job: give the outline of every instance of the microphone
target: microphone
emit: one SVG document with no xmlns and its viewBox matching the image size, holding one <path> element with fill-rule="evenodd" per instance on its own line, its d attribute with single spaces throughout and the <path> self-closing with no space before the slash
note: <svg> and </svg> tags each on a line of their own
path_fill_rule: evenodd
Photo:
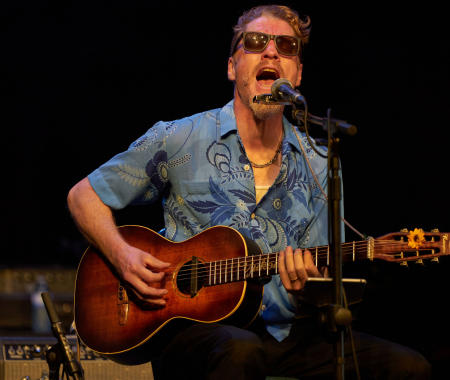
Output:
<svg viewBox="0 0 450 380">
<path fill-rule="evenodd" d="M 280 78 L 275 80 L 271 87 L 271 92 L 273 97 L 278 101 L 283 100 L 288 102 L 294 105 L 303 105 L 305 102 L 305 98 L 297 91 L 293 87 L 290 81 L 284 78 Z"/>
</svg>

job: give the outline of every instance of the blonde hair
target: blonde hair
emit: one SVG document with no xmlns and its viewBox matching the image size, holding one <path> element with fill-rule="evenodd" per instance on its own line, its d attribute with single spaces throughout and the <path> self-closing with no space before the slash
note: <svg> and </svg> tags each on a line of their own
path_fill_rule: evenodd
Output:
<svg viewBox="0 0 450 380">
<path fill-rule="evenodd" d="M 256 19 L 262 17 L 274 18 L 286 21 L 292 28 L 295 34 L 301 41 L 299 52 L 298 53 L 300 60 L 304 46 L 308 43 L 310 31 L 310 19 L 307 15 L 304 21 L 300 19 L 298 13 L 287 6 L 273 5 L 262 5 L 253 8 L 242 15 L 239 19 L 237 24 L 233 27 L 234 33 L 231 46 L 230 56 L 233 56 L 236 44 L 241 38 L 246 28 L 247 24 Z"/>
</svg>

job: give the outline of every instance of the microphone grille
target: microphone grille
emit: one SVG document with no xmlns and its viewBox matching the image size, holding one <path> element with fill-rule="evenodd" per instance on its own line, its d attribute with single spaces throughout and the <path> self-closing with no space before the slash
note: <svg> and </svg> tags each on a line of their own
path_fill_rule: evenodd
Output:
<svg viewBox="0 0 450 380">
<path fill-rule="evenodd" d="M 275 80 L 271 87 L 271 92 L 274 98 L 278 100 L 279 99 L 278 92 L 280 86 L 282 85 L 286 85 L 293 89 L 293 87 L 290 81 L 284 78 L 280 78 L 276 80 Z"/>
</svg>

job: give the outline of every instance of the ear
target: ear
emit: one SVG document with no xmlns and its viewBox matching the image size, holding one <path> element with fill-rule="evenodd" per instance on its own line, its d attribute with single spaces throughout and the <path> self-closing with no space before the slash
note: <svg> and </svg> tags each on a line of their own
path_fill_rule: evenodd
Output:
<svg viewBox="0 0 450 380">
<path fill-rule="evenodd" d="M 302 77 L 302 74 L 303 64 L 300 63 L 299 65 L 297 74 L 295 87 L 301 86 L 300 85 Z"/>
<path fill-rule="evenodd" d="M 228 73 L 228 78 L 230 81 L 234 81 L 236 80 L 235 73 L 235 61 L 233 57 L 229 57 L 228 64 L 228 68 L 227 75 Z"/>
</svg>

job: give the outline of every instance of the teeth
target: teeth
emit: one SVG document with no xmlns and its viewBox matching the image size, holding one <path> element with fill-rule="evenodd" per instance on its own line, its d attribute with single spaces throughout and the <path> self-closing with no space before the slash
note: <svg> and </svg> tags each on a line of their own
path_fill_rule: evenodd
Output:
<svg viewBox="0 0 450 380">
<path fill-rule="evenodd" d="M 275 72 L 277 72 L 273 69 L 265 68 L 267 69 L 263 69 L 263 71 Z"/>
</svg>

